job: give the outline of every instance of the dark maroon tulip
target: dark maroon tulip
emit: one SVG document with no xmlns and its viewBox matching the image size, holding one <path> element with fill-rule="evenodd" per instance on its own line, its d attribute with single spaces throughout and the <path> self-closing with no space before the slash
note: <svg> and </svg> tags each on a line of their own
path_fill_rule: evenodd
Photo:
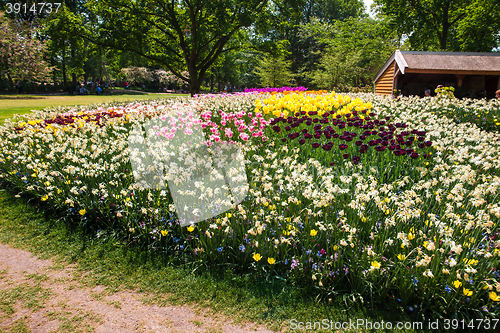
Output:
<svg viewBox="0 0 500 333">
<path fill-rule="evenodd" d="M 330 162 L 330 166 L 334 166 L 336 164 L 334 162 Z"/>
<path fill-rule="evenodd" d="M 392 145 L 389 145 L 388 149 L 392 151 L 395 150 L 396 147 L 395 146 L 391 144 Z"/>
<path fill-rule="evenodd" d="M 425 144 L 428 148 L 429 147 L 432 145 L 432 142 L 430 141 L 426 141 Z"/>
<path fill-rule="evenodd" d="M 380 151 L 380 152 L 384 151 L 386 147 L 384 146 L 376 146 L 375 149 L 376 151 Z"/>
<path fill-rule="evenodd" d="M 419 154 L 415 152 L 414 152 L 410 154 L 410 157 L 413 159 L 417 159 L 419 156 Z"/>
<path fill-rule="evenodd" d="M 320 144 L 315 142 L 313 143 L 312 144 L 313 149 L 314 148 L 318 148 L 320 145 Z"/>
<path fill-rule="evenodd" d="M 358 140 L 354 143 L 358 146 L 361 146 L 362 145 L 362 141 L 360 140 Z"/>
<path fill-rule="evenodd" d="M 281 140 L 282 142 L 286 142 L 286 138 L 282 138 Z"/>
<path fill-rule="evenodd" d="M 417 140 L 420 142 L 422 142 L 426 139 L 422 136 L 419 136 Z"/>
<path fill-rule="evenodd" d="M 387 116 L 384 118 L 388 121 L 391 119 L 389 118 L 391 117 Z"/>
<path fill-rule="evenodd" d="M 326 151 L 330 151 L 332 148 L 333 147 L 327 144 L 323 145 L 322 148 Z"/>
<path fill-rule="evenodd" d="M 331 136 L 334 138 L 339 138 L 339 134 L 337 133 L 335 133 Z"/>
<path fill-rule="evenodd" d="M 348 159 L 350 156 L 350 155 L 346 153 L 342 155 L 344 159 Z"/>
<path fill-rule="evenodd" d="M 290 131 L 291 129 L 291 127 L 290 126 L 286 126 L 285 129 L 286 131 Z"/>
<path fill-rule="evenodd" d="M 313 121 L 314 123 L 318 123 L 319 121 L 319 119 L 318 118 L 314 118 Z"/>
<path fill-rule="evenodd" d="M 277 126 L 273 126 L 272 128 L 275 132 L 280 133 L 281 131 L 281 130 L 280 126 L 276 125 Z"/>
<path fill-rule="evenodd" d="M 308 132 L 308 130 L 307 129 L 303 129 L 302 132 L 303 134 L 304 132 L 304 134 Z"/>
<path fill-rule="evenodd" d="M 425 148 L 425 144 L 421 142 L 419 144 L 418 142 L 418 147 L 421 149 Z"/>
<path fill-rule="evenodd" d="M 299 142 L 300 146 L 301 145 L 305 144 L 306 140 L 304 139 L 300 139 Z"/>
<path fill-rule="evenodd" d="M 344 150 L 349 147 L 347 146 L 349 145 L 344 144 L 340 144 L 339 147 L 340 150 Z"/>
</svg>

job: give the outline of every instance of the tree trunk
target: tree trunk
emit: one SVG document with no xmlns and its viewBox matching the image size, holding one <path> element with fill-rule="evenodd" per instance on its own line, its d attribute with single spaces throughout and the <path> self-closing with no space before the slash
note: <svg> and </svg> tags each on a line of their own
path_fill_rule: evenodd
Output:
<svg viewBox="0 0 500 333">
<path fill-rule="evenodd" d="M 72 85 L 75 86 L 77 85 L 77 80 L 76 73 L 72 73 Z M 75 51 L 73 47 L 71 47 L 71 55 L 72 61 L 74 64 L 75 52 Z"/>
<path fill-rule="evenodd" d="M 190 76 L 190 80 L 189 85 L 191 97 L 192 97 L 195 95 L 200 93 L 201 81 L 194 77 Z"/>
<path fill-rule="evenodd" d="M 10 90 L 14 90 L 14 84 L 9 72 L 7 72 L 8 81 L 9 81 Z"/>
<path fill-rule="evenodd" d="M 450 26 L 448 21 L 449 13 L 449 4 L 446 4 L 443 8 L 443 16 L 442 31 L 439 37 L 440 44 L 440 48 L 443 52 L 444 51 L 446 50 L 448 31 Z"/>
<path fill-rule="evenodd" d="M 66 68 L 65 58 L 63 57 L 62 69 L 63 83 L 66 88 L 67 85 Z M 76 83 L 75 84 L 76 86 Z"/>
</svg>

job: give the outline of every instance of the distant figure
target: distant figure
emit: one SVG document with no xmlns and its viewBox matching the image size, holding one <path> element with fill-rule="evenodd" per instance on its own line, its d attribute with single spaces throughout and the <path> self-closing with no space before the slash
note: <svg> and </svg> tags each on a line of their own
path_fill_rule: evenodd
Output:
<svg viewBox="0 0 500 333">
<path fill-rule="evenodd" d="M 495 96 L 495 98 L 500 99 L 500 90 L 497 90 Z"/>
<path fill-rule="evenodd" d="M 98 95 L 101 93 L 102 89 L 99 84 L 97 84 L 96 93 Z"/>
<path fill-rule="evenodd" d="M 144 83 L 142 86 L 142 91 L 144 91 L 146 87 Z"/>
<path fill-rule="evenodd" d="M 22 86 L 20 82 L 18 81 L 16 84 L 16 89 L 18 89 L 18 93 L 21 94 L 22 92 Z"/>
<path fill-rule="evenodd" d="M 125 89 L 128 89 L 129 87 L 129 83 L 127 82 L 125 82 Z"/>
<path fill-rule="evenodd" d="M 82 82 L 80 89 L 80 94 L 83 95 L 87 94 L 87 90 Z"/>
<path fill-rule="evenodd" d="M 431 91 L 432 90 L 428 89 L 426 90 L 425 91 L 425 97 L 433 97 L 431 95 Z"/>
</svg>

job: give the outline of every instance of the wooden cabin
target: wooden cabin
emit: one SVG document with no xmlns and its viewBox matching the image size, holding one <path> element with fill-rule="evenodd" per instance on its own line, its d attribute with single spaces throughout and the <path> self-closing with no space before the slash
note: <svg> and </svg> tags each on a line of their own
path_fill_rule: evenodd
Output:
<svg viewBox="0 0 500 333">
<path fill-rule="evenodd" d="M 494 98 L 496 90 L 500 89 L 500 52 L 482 53 L 456 52 L 436 52 L 404 51 L 396 50 L 377 73 L 374 79 L 375 93 L 386 95 L 393 95 L 395 90 L 405 96 L 415 95 L 424 96 L 425 90 L 430 89 L 434 96 L 434 90 L 439 85 L 455 87 L 455 96 L 459 97 L 482 98 Z"/>
</svg>

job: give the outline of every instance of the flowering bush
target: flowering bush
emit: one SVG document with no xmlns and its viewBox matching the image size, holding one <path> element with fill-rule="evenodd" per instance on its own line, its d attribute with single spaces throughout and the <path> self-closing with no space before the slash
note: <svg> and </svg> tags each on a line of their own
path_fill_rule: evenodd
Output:
<svg viewBox="0 0 500 333">
<path fill-rule="evenodd" d="M 91 230 L 106 228 L 120 233 L 131 241 L 209 265 L 230 264 L 241 269 L 262 271 L 314 286 L 323 298 L 345 293 L 382 301 L 393 300 L 409 311 L 431 309 L 445 317 L 460 315 L 483 317 L 499 315 L 500 288 L 499 189 L 500 142 L 498 134 L 488 133 L 469 123 L 458 124 L 437 112 L 439 105 L 425 98 L 399 98 L 394 100 L 370 94 L 349 95 L 299 92 L 209 96 L 101 107 L 38 112 L 8 121 L 0 129 L 0 175 L 4 182 L 39 198 Z M 142 163 L 140 156 L 132 154 L 128 139 L 134 128 L 145 127 L 151 125 L 151 135 L 173 140 L 181 130 L 187 136 L 196 125 L 203 129 L 206 148 L 216 155 L 214 143 L 227 142 L 236 145 L 244 152 L 249 191 L 231 208 L 196 224 L 181 227 L 170 187 L 144 189 L 136 182 L 131 163 Z M 197 166 L 206 164 L 194 155 L 187 155 L 193 168 L 179 168 L 176 160 L 169 160 L 169 169 L 154 174 L 164 180 L 193 177 Z M 205 196 L 215 195 L 195 182 L 193 186 Z M 459 105 L 455 99 L 449 99 L 446 105 Z M 163 119 L 162 125 L 155 127 L 154 119 Z M 226 176 L 230 180 L 232 174 L 230 169 Z"/>
</svg>

